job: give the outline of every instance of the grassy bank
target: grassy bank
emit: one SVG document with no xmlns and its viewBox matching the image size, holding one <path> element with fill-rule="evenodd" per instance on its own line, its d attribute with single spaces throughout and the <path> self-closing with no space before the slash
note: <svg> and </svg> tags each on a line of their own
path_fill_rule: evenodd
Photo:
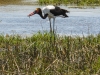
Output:
<svg viewBox="0 0 100 75">
<path fill-rule="evenodd" d="M 29 1 L 25 2 L 22 1 L 24 0 L 0 0 L 0 5 L 3 4 L 3 5 L 6 4 L 6 5 L 13 4 L 18 4 L 31 5 L 37 5 L 35 4 L 44 5 L 50 5 L 48 4 L 52 5 L 50 4 L 56 5 L 60 5 L 61 4 L 66 5 L 79 6 L 100 6 L 100 0 L 37 0 L 36 2 L 34 1 L 29 2 L 31 1 L 27 2 Z"/>
<path fill-rule="evenodd" d="M 67 5 L 71 4 L 69 5 L 79 5 L 77 6 L 83 5 L 81 6 L 86 5 L 84 6 L 88 5 L 87 6 L 93 5 L 91 6 L 98 5 L 96 6 L 100 5 L 100 1 L 98 0 L 38 0 L 38 1 L 40 5 L 49 4 L 53 4 L 57 5 L 56 4 L 58 5 L 62 4 Z"/>
<path fill-rule="evenodd" d="M 0 5 L 34 5 L 38 4 L 38 3 L 34 1 L 30 1 L 18 0 L 0 0 Z"/>
<path fill-rule="evenodd" d="M 100 35 L 95 36 L 79 37 L 64 36 L 60 36 L 56 35 L 51 37 L 51 34 L 47 33 L 41 34 L 43 33 L 37 33 L 31 37 L 21 38 L 21 37 L 17 35 L 13 36 L 5 35 L 7 36 L 0 35 L 0 75 L 21 75 L 86 75 L 97 74 L 99 75 L 100 65 Z"/>
<path fill-rule="evenodd" d="M 4 5 L 15 4 L 20 4 L 21 2 L 21 0 L 0 0 L 0 5 Z"/>
</svg>

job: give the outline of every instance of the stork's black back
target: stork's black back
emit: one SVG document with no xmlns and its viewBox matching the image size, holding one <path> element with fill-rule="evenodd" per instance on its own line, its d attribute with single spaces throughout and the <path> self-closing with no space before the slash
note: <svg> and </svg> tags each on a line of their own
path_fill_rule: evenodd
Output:
<svg viewBox="0 0 100 75">
<path fill-rule="evenodd" d="M 55 16 L 64 15 L 62 16 L 68 17 L 66 13 L 70 11 L 68 11 L 64 9 L 59 8 L 61 7 L 55 6 L 55 9 L 51 9 L 50 12 Z"/>
</svg>

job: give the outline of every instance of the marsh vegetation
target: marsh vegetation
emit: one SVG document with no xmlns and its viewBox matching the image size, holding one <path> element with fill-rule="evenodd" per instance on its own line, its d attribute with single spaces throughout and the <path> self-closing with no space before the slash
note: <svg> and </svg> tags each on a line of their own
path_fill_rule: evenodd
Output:
<svg viewBox="0 0 100 75">
<path fill-rule="evenodd" d="M 49 33 L 42 33 L 38 32 L 40 33 L 35 34 L 31 37 L 22 38 L 18 35 L 5 35 L 7 36 L 0 35 L 0 74 L 3 75 L 8 75 L 6 74 L 12 75 L 10 74 L 17 75 L 15 74 L 20 75 L 85 75 L 100 74 L 100 36 L 99 34 L 95 36 L 91 35 L 90 35 L 86 37 L 82 36 L 84 37 L 75 36 L 77 37 L 67 36 L 60 36 L 55 34 L 55 36 L 53 36 L 52 34 L 52 39 L 49 38 L 51 38 L 51 34 Z M 54 38 L 55 37 L 55 40 Z"/>
<path fill-rule="evenodd" d="M 86 5 L 84 6 L 88 5 L 87 6 L 93 5 L 91 6 L 98 5 L 96 6 L 100 5 L 100 1 L 98 0 L 38 0 L 39 4 L 43 5 L 44 4 L 54 4 L 61 5 L 59 4 L 70 5 L 68 4 L 72 5 L 76 5 L 80 6 L 81 5 Z"/>
</svg>

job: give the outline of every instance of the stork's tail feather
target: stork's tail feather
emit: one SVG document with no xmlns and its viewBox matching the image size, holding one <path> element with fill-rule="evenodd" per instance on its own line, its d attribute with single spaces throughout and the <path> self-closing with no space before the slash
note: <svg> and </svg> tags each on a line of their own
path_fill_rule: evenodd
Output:
<svg viewBox="0 0 100 75">
<path fill-rule="evenodd" d="M 69 13 L 70 11 L 63 9 L 61 10 L 65 12 L 65 13 Z"/>
<path fill-rule="evenodd" d="M 70 11 L 66 10 L 66 13 L 70 13 Z"/>
</svg>

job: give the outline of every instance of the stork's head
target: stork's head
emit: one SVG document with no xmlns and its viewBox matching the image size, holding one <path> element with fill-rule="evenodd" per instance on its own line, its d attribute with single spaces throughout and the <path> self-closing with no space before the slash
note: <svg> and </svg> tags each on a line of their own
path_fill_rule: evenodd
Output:
<svg viewBox="0 0 100 75">
<path fill-rule="evenodd" d="M 36 14 L 40 14 L 41 10 L 42 9 L 38 8 L 34 11 L 32 12 L 27 16 L 29 17 Z"/>
</svg>

